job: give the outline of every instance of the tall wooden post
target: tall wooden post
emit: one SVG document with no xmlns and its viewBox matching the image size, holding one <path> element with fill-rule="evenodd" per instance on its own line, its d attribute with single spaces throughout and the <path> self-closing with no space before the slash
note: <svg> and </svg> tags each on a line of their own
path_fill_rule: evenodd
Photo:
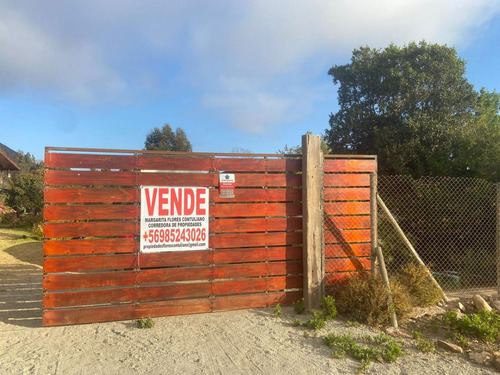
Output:
<svg viewBox="0 0 500 375">
<path fill-rule="evenodd" d="M 303 210 L 303 276 L 304 280 L 303 289 L 305 305 L 309 309 L 314 309 L 318 308 L 325 293 L 324 276 L 325 272 L 324 261 L 324 241 L 323 224 L 324 220 L 323 197 L 323 154 L 321 148 L 321 140 L 319 135 L 306 134 L 302 138 L 302 188 Z"/>
</svg>

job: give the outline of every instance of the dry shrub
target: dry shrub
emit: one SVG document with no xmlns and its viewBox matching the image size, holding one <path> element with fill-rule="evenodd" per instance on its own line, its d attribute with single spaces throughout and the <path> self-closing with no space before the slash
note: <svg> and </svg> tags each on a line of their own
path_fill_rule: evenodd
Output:
<svg viewBox="0 0 500 375">
<path fill-rule="evenodd" d="M 412 306 L 429 306 L 434 305 L 440 301 L 443 297 L 441 292 L 434 284 L 423 266 L 412 263 L 409 263 L 400 270 L 396 276 L 396 279 L 405 287 L 412 301 Z"/>
<path fill-rule="evenodd" d="M 386 289 L 380 277 L 374 277 L 369 274 L 360 274 L 349 279 L 349 283 L 335 289 L 334 292 L 336 298 L 338 310 L 342 313 L 359 321 L 374 325 L 384 324 L 388 322 L 394 307 L 399 318 L 406 316 L 411 309 L 411 301 L 404 286 L 398 280 L 394 279 L 390 281 L 394 304 L 394 306 L 390 306 L 388 302 Z"/>
</svg>

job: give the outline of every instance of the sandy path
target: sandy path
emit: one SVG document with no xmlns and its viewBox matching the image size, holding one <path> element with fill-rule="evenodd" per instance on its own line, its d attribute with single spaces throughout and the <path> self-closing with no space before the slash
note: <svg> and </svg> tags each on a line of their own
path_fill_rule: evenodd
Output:
<svg viewBox="0 0 500 375">
<path fill-rule="evenodd" d="M 296 316 L 291 308 L 283 308 L 283 318 L 275 319 L 272 309 L 259 309 L 173 317 L 157 318 L 153 329 L 138 329 L 135 322 L 130 321 L 47 328 L 41 328 L 41 247 L 39 243 L 23 248 L 27 254 L 19 254 L 12 248 L 0 252 L 0 374 L 166 374 L 355 374 L 359 366 L 359 362 L 349 359 L 341 360 L 331 358 L 330 351 L 312 331 L 307 330 L 312 337 L 303 337 L 306 329 L 294 327 L 290 323 Z M 418 354 L 412 347 L 413 343 L 409 339 L 406 343 L 408 355 L 391 364 L 372 364 L 370 374 L 488 374 L 493 372 L 485 367 L 472 364 L 463 357 L 442 352 L 431 355 Z M 338 334 L 350 332 L 354 336 L 379 333 L 364 326 L 349 329 L 344 322 L 339 320 L 330 323 L 318 336 L 333 332 Z"/>
</svg>

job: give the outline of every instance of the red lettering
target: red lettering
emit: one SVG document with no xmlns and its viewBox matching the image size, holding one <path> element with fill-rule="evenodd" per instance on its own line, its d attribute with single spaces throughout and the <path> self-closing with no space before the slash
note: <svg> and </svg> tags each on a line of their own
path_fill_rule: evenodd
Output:
<svg viewBox="0 0 500 375">
<path fill-rule="evenodd" d="M 194 210 L 195 206 L 194 193 L 192 189 L 189 189 L 185 188 L 184 191 L 184 215 L 188 216 L 192 214 Z"/>
<path fill-rule="evenodd" d="M 146 196 L 146 200 L 148 213 L 149 216 L 153 216 L 156 202 L 157 193 L 157 189 L 153 189 L 153 195 L 151 198 L 149 193 L 150 191 L 151 190 L 147 189 L 145 191 Z"/>
<path fill-rule="evenodd" d="M 171 215 L 182 215 L 182 189 L 179 189 L 177 193 L 174 188 L 172 188 L 170 194 L 170 200 L 171 204 L 170 209 Z"/>
<path fill-rule="evenodd" d="M 203 204 L 206 202 L 205 197 L 201 197 L 204 196 L 205 190 L 203 189 L 197 189 L 196 194 L 196 215 L 205 215 L 206 213 L 206 209 L 202 209 L 201 206 Z"/>
<path fill-rule="evenodd" d="M 167 216 L 169 215 L 168 204 L 168 188 L 159 188 L 159 211 L 158 209 L 159 216 Z M 164 206 L 166 207 L 168 208 L 164 208 Z"/>
</svg>

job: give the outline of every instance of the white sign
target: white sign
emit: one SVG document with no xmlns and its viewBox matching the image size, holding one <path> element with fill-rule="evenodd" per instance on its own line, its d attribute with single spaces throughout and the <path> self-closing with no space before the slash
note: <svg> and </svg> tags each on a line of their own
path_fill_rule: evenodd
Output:
<svg viewBox="0 0 500 375">
<path fill-rule="evenodd" d="M 141 191 L 141 228 L 140 251 L 145 253 L 171 251 L 202 250 L 208 249 L 209 225 L 209 189 L 204 187 L 174 187 L 142 186 Z"/>
<path fill-rule="evenodd" d="M 232 174 L 221 173 L 219 177 L 219 196 L 222 198 L 235 198 L 235 176 L 236 175 Z"/>
</svg>

